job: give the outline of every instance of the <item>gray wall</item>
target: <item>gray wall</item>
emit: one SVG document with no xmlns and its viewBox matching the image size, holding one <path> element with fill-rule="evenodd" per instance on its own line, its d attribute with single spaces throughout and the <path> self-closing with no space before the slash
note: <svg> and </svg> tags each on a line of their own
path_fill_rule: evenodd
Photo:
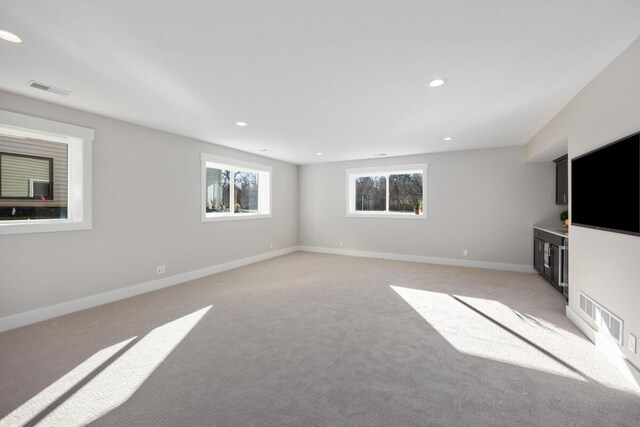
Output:
<svg viewBox="0 0 640 427">
<path fill-rule="evenodd" d="M 588 85 L 544 128 L 528 144 L 528 153 L 531 158 L 563 138 L 568 140 L 569 159 L 640 130 L 640 39 L 637 39 L 631 46 L 609 65 Z M 582 317 L 587 319 L 579 309 L 578 293 L 580 289 L 624 320 L 624 344 L 620 351 L 639 368 L 640 355 L 631 353 L 626 347 L 629 332 L 640 338 L 640 237 L 631 236 L 570 226 L 570 307 Z"/>
<path fill-rule="evenodd" d="M 443 153 L 393 158 L 300 166 L 300 245 L 330 248 L 337 248 L 341 239 L 344 243 L 343 249 L 450 258 L 462 258 L 462 249 L 469 249 L 469 260 L 532 265 L 532 224 L 555 219 L 559 212 L 555 205 L 555 174 L 553 163 L 523 163 L 523 147 L 505 148 Z M 346 184 L 345 169 L 350 168 L 428 162 L 427 201 L 427 220 L 417 220 L 377 218 L 349 218 L 345 216 Z"/>
<path fill-rule="evenodd" d="M 298 173 L 297 166 L 191 139 L 0 91 L 0 109 L 59 121 L 95 129 L 93 172 L 93 229 L 86 231 L 8 235 L 0 236 L 0 318 L 10 315 L 138 284 L 159 278 L 212 266 L 270 251 L 269 244 L 273 241 L 275 250 L 297 245 Z M 201 223 L 200 218 L 200 152 L 205 152 L 273 166 L 273 217 L 269 219 Z M 166 264 L 166 276 L 156 276 L 156 265 Z"/>
</svg>

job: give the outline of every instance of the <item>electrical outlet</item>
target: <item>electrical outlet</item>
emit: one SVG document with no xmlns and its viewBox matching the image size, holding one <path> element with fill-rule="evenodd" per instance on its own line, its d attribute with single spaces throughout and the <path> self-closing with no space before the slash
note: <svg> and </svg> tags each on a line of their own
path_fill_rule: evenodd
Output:
<svg viewBox="0 0 640 427">
<path fill-rule="evenodd" d="M 637 350 L 636 343 L 637 345 L 637 341 L 636 336 L 630 333 L 629 334 L 628 347 L 631 352 L 635 354 Z"/>
<path fill-rule="evenodd" d="M 270 243 L 270 248 L 273 249 L 274 248 L 274 244 L 272 243 Z"/>
<path fill-rule="evenodd" d="M 339 241 L 339 246 L 342 247 L 343 245 L 343 241 L 341 241 L 343 240 Z"/>
<path fill-rule="evenodd" d="M 165 274 L 166 270 L 165 269 L 165 265 L 159 265 L 161 266 L 157 266 L 157 275 L 160 275 Z"/>
<path fill-rule="evenodd" d="M 469 250 L 465 249 L 463 251 L 463 256 L 466 257 L 468 256 L 468 251 Z"/>
</svg>

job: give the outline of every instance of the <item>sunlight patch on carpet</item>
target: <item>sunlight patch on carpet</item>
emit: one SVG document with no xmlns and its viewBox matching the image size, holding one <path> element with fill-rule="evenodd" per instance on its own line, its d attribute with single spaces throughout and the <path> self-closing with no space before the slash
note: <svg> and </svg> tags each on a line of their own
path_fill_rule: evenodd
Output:
<svg viewBox="0 0 640 427">
<path fill-rule="evenodd" d="M 23 425 L 38 421 L 37 425 L 68 426 L 78 426 L 85 425 L 99 418 L 127 401 L 154 371 L 179 344 L 209 310 L 209 306 L 156 328 L 142 338 L 100 371 L 101 366 L 136 338 L 130 339 L 104 349 L 95 354 L 0 421 L 0 427 Z M 77 384 L 97 369 L 99 372 L 78 390 L 60 402 L 56 402 Z"/>
<path fill-rule="evenodd" d="M 593 344 L 585 338 L 576 335 L 540 318 L 524 313 L 520 313 L 498 301 L 480 298 L 460 296 L 396 286 L 389 286 L 419 314 L 446 340 L 457 350 L 463 353 L 583 381 L 594 381 L 608 387 L 626 391 L 638 392 L 637 385 L 624 376 L 603 354 L 593 351 Z"/>
<path fill-rule="evenodd" d="M 558 358 L 569 363 L 585 377 L 608 387 L 626 391 L 639 392 L 638 387 L 630 373 L 625 374 L 613 363 L 611 358 L 599 351 L 595 351 L 592 343 L 587 339 L 558 327 L 551 323 L 525 313 L 519 313 L 497 301 L 479 298 L 456 296 L 488 316 L 499 321 L 503 325 L 533 342 Z"/>
<path fill-rule="evenodd" d="M 440 293 L 395 286 L 390 287 L 397 293 L 419 314 L 450 344 L 457 350 L 463 353 L 567 377 L 585 382 L 585 378 L 542 353 L 454 299 L 451 295 Z"/>
<path fill-rule="evenodd" d="M 92 373 L 92 372 L 136 338 L 134 337 L 129 339 L 108 347 L 97 352 L 79 365 L 25 403 L 9 414 L 0 421 L 0 427 L 19 426 L 25 425 L 35 416 L 44 410 L 71 389 L 84 378 Z"/>
</svg>

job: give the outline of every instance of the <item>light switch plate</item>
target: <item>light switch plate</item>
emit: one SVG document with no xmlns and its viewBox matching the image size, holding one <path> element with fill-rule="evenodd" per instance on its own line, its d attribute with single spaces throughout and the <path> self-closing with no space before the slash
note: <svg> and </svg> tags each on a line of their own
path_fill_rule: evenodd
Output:
<svg viewBox="0 0 640 427">
<path fill-rule="evenodd" d="M 637 346 L 636 348 L 637 341 L 636 336 L 630 333 L 629 335 L 628 346 L 629 350 L 635 354 L 636 352 Z"/>
</svg>

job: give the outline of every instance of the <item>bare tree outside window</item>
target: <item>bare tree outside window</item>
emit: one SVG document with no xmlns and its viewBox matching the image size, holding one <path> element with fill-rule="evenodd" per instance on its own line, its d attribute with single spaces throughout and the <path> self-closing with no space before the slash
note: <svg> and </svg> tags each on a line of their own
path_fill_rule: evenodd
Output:
<svg viewBox="0 0 640 427">
<path fill-rule="evenodd" d="M 414 209 L 412 202 L 417 199 L 422 199 L 423 195 L 423 177 L 422 173 L 412 173 L 408 174 L 389 175 L 389 211 L 396 212 L 412 212 Z"/>
<path fill-rule="evenodd" d="M 243 162 L 236 163 L 232 160 L 211 155 L 207 153 L 201 153 L 202 168 L 201 183 L 203 190 L 201 194 L 201 222 L 264 218 L 271 217 L 271 180 L 272 168 L 268 166 Z"/>
<path fill-rule="evenodd" d="M 258 209 L 258 176 L 256 173 L 244 172 L 236 172 L 234 179 L 235 191 L 234 195 L 235 199 L 235 213 L 257 213 Z"/>
<path fill-rule="evenodd" d="M 426 219 L 425 207 L 426 203 L 426 183 L 428 164 L 411 164 L 409 165 L 383 166 L 364 168 L 346 169 L 347 177 L 347 216 L 373 217 L 406 218 Z"/>
<path fill-rule="evenodd" d="M 368 177 L 360 177 L 356 178 L 356 192 L 355 197 L 356 207 L 356 211 L 386 211 L 386 195 L 387 179 L 383 176 L 370 176 Z"/>
</svg>

